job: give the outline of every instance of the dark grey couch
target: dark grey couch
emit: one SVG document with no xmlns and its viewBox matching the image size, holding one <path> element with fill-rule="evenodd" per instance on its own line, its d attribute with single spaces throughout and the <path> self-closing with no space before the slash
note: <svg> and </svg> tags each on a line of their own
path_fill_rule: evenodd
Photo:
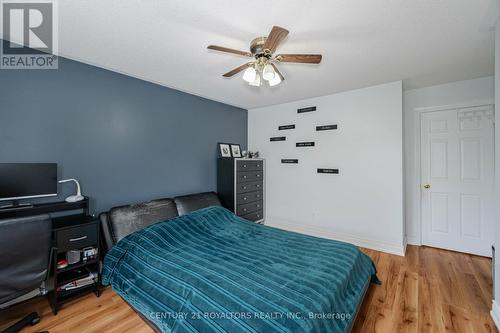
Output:
<svg viewBox="0 0 500 333">
<path fill-rule="evenodd" d="M 129 234 L 153 224 L 159 222 L 171 219 L 191 212 L 200 209 L 216 205 L 221 205 L 219 198 L 215 192 L 206 192 L 170 198 L 157 199 L 147 202 L 123 206 L 115 207 L 106 212 L 99 215 L 101 231 L 102 250 L 104 254 L 120 240 Z"/>
</svg>

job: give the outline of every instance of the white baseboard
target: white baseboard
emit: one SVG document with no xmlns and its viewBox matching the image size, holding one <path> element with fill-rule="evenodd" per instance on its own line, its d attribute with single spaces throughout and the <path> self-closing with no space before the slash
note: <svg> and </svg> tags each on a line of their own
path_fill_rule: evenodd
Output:
<svg viewBox="0 0 500 333">
<path fill-rule="evenodd" d="M 407 243 L 410 245 L 415 245 L 419 246 L 423 245 L 421 243 L 420 237 L 416 236 L 413 236 L 407 235 Z"/>
<path fill-rule="evenodd" d="M 404 256 L 406 251 L 406 244 L 399 245 L 376 240 L 363 238 L 355 235 L 336 232 L 329 230 L 320 229 L 317 227 L 296 224 L 296 223 L 268 218 L 265 223 L 266 225 L 286 230 L 305 234 L 318 237 L 336 240 L 354 244 L 354 245 L 371 249 L 401 256 Z"/>
<path fill-rule="evenodd" d="M 498 330 L 499 328 L 500 330 L 500 307 L 496 301 L 494 300 L 492 303 L 492 309 L 490 313 L 493 320 Z"/>
</svg>

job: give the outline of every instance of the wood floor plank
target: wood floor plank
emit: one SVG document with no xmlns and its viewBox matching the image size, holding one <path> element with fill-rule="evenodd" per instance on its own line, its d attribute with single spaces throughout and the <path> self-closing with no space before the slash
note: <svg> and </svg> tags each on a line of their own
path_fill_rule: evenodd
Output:
<svg viewBox="0 0 500 333">
<path fill-rule="evenodd" d="M 491 306 L 491 301 L 485 298 L 484 295 L 474 274 L 468 273 L 458 273 L 460 278 L 465 286 L 463 289 L 466 299 L 468 300 L 467 307 L 469 311 L 474 312 L 479 315 L 485 313 L 489 311 Z"/>
<path fill-rule="evenodd" d="M 417 333 L 418 325 L 418 286 L 419 278 L 418 273 L 410 272 L 403 269 L 400 273 L 398 281 L 397 298 L 397 304 L 394 305 L 393 309 L 395 309 L 394 314 L 393 321 L 396 325 L 396 331 L 403 333 Z"/>
<path fill-rule="evenodd" d="M 439 290 L 436 289 L 437 283 L 433 283 L 424 275 L 419 275 L 418 292 L 418 332 L 427 333 L 442 332 L 446 332 L 447 328 L 443 319 L 441 304 L 434 300 L 439 299 Z"/>
<path fill-rule="evenodd" d="M 353 328 L 353 333 L 387 333 L 414 332 L 435 333 L 448 332 L 487 333 L 498 332 L 490 316 L 492 284 L 491 275 L 491 259 L 426 247 L 408 246 L 406 256 L 402 257 L 367 249 L 361 249 L 375 261 L 382 285 L 370 285 Z M 106 288 L 100 298 L 90 294 L 64 305 L 57 316 L 53 316 L 45 298 L 38 298 L 0 313 L 0 330 L 30 311 L 38 311 L 43 320 L 36 326 L 26 328 L 21 332 L 26 333 L 48 330 L 52 333 L 152 333 L 151 328 L 114 292 L 110 288 Z"/>
<path fill-rule="evenodd" d="M 492 287 L 493 287 L 491 278 L 492 274 L 491 260 L 487 258 L 475 256 L 471 256 L 471 260 L 473 268 L 473 273 L 475 276 L 482 291 L 483 291 L 484 297 L 488 299 L 492 297 L 492 292 L 493 294 Z"/>
</svg>

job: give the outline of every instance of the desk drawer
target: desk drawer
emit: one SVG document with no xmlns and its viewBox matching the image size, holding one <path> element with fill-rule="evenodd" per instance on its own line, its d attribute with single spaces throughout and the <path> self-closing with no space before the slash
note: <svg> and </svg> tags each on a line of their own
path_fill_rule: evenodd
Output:
<svg viewBox="0 0 500 333">
<path fill-rule="evenodd" d="M 240 160 L 242 161 L 237 161 L 237 171 L 259 171 L 263 170 L 263 161 L 259 160 L 254 161 L 250 160 Z"/>
<path fill-rule="evenodd" d="M 245 183 L 240 183 L 236 185 L 236 190 L 237 194 L 245 193 L 255 191 L 262 190 L 263 188 L 263 182 L 259 181 L 255 182 Z"/>
<path fill-rule="evenodd" d="M 256 201 L 258 202 L 247 203 L 249 204 L 238 205 L 236 211 L 237 209 L 237 215 L 240 216 L 248 214 L 255 211 L 262 210 L 263 205 L 263 201 Z"/>
<path fill-rule="evenodd" d="M 65 251 L 77 249 L 89 246 L 97 246 L 98 240 L 98 223 L 90 223 L 87 225 L 81 225 L 71 228 L 64 229 L 56 231 L 56 236 L 58 252 L 65 252 Z"/>
</svg>

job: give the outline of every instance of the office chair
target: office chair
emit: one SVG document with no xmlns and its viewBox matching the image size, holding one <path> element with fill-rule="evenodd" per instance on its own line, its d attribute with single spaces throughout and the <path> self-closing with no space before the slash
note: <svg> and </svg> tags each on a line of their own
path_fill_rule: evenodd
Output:
<svg viewBox="0 0 500 333">
<path fill-rule="evenodd" d="M 46 280 L 48 273 L 51 254 L 51 234 L 52 230 L 50 217 L 47 215 L 33 216 L 0 220 L 0 312 L 2 308 L 2 304 L 12 303 L 12 301 L 35 290 L 40 287 L 42 282 Z M 36 324 L 40 321 L 40 317 L 35 311 L 20 320 L 3 331 L 2 333 L 12 333 L 17 332 L 26 326 Z"/>
</svg>

